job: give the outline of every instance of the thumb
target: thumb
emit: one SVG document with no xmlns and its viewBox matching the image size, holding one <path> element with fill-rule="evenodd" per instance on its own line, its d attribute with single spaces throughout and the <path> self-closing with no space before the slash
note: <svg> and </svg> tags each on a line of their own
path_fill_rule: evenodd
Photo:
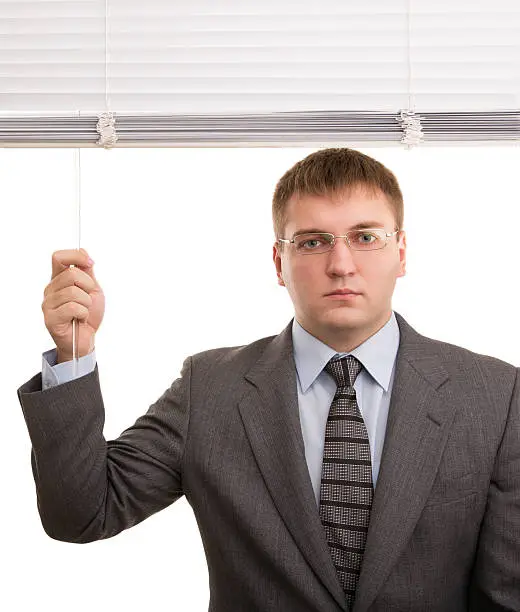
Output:
<svg viewBox="0 0 520 612">
<path fill-rule="evenodd" d="M 84 256 L 85 254 L 85 256 L 90 258 L 89 254 L 88 253 L 84 248 L 80 248 L 79 250 Z M 91 267 L 93 267 L 92 265 Z"/>
<path fill-rule="evenodd" d="M 92 265 L 85 269 L 85 270 L 91 277 L 95 279 L 94 271 L 93 270 L 94 264 L 92 264 Z M 90 257 L 88 253 L 84 248 L 79 248 L 80 252 L 82 252 L 85 256 Z"/>
</svg>

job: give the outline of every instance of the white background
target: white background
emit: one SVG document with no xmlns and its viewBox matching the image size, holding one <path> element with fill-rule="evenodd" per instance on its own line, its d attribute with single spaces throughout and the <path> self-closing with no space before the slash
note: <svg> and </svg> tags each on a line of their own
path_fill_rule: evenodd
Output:
<svg viewBox="0 0 520 612">
<path fill-rule="evenodd" d="M 206 562 L 195 519 L 185 498 L 114 538 L 85 545 L 57 542 L 45 535 L 39 519 L 30 462 L 30 442 L 16 390 L 41 370 L 41 354 L 54 346 L 45 326 L 41 309 L 44 287 L 50 282 L 53 251 L 84 247 L 96 262 L 94 270 L 106 296 L 106 315 L 96 338 L 96 353 L 106 413 L 105 438 L 115 438 L 149 408 L 179 375 L 183 360 L 190 354 L 214 347 L 241 345 L 281 331 L 294 314 L 286 289 L 277 285 L 272 255 L 271 197 L 277 180 L 289 167 L 315 149 L 290 148 L 162 149 L 81 150 L 81 242 L 78 246 L 74 149 L 0 149 L 0 194 L 3 216 L 0 228 L 2 355 L 0 402 L 2 413 L 0 535 L 3 565 L 0 610 L 51 610 L 59 612 L 123 609 L 128 612 L 158 609 L 206 612 L 209 598 Z M 518 280 L 520 241 L 520 197 L 518 187 L 520 147 L 424 147 L 408 150 L 396 147 L 359 149 L 384 163 L 396 174 L 404 195 L 407 238 L 407 275 L 397 281 L 393 307 L 420 333 L 519 365 Z"/>
</svg>

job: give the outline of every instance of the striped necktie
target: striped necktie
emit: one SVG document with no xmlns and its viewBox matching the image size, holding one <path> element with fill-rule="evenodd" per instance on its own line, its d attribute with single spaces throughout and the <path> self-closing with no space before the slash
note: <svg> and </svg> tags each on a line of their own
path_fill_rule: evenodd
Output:
<svg viewBox="0 0 520 612">
<path fill-rule="evenodd" d="M 355 357 L 350 355 L 328 362 L 324 369 L 336 380 L 337 389 L 330 408 L 326 425 L 323 458 L 319 513 L 323 524 L 332 558 L 341 584 L 344 590 L 349 611 L 353 605 L 367 536 L 373 492 L 370 446 L 367 431 L 356 400 L 356 393 L 353 386 L 356 378 L 363 366 Z"/>
</svg>

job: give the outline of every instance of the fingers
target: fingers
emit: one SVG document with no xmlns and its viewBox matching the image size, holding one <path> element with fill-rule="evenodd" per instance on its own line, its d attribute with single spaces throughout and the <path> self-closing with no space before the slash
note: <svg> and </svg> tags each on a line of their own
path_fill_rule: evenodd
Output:
<svg viewBox="0 0 520 612">
<path fill-rule="evenodd" d="M 88 262 L 89 257 L 87 252 L 82 249 L 81 250 L 73 249 L 68 250 L 62 250 L 54 252 L 52 256 L 52 271 L 51 280 L 58 276 L 59 274 L 72 265 L 88 270 L 92 269 Z"/>
<path fill-rule="evenodd" d="M 87 293 L 94 291 L 98 286 L 97 281 L 79 268 L 73 267 L 75 268 L 66 268 L 47 285 L 44 290 L 44 298 L 48 298 L 49 294 L 54 294 L 63 289 L 76 286 Z"/>
<path fill-rule="evenodd" d="M 75 286 L 70 286 L 49 294 L 46 300 L 46 308 L 49 310 L 55 310 L 61 307 L 61 306 L 70 302 L 74 302 L 82 305 L 89 309 L 92 305 L 92 299 L 90 295 L 79 287 Z"/>
<path fill-rule="evenodd" d="M 98 286 L 92 267 L 88 267 L 88 254 L 74 250 L 64 250 L 55 252 L 52 257 L 52 266 L 53 270 L 51 282 L 44 288 L 44 301 L 48 301 L 48 297 L 53 296 L 66 288 L 75 286 L 87 294 L 95 290 Z M 75 267 L 70 267 L 73 263 Z"/>
</svg>

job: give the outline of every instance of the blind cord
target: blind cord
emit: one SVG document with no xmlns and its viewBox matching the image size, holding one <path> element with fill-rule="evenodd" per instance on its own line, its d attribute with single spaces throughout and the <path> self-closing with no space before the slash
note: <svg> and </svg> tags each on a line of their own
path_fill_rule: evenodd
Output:
<svg viewBox="0 0 520 612">
<path fill-rule="evenodd" d="M 407 47 L 408 81 L 408 110 L 415 113 L 415 102 L 414 97 L 412 91 L 412 61 L 411 56 L 412 52 L 411 43 L 412 30 L 411 29 L 411 22 L 412 0 L 407 0 Z"/>
<path fill-rule="evenodd" d="M 107 149 L 113 147 L 117 140 L 114 114 L 110 111 L 109 86 L 108 70 L 109 62 L 109 44 L 108 37 L 109 21 L 108 16 L 109 4 L 109 0 L 105 0 L 105 112 L 99 115 L 96 131 L 100 134 L 97 144 Z"/>
<path fill-rule="evenodd" d="M 418 144 L 423 141 L 423 135 L 421 121 L 421 117 L 415 115 L 415 97 L 413 93 L 412 82 L 412 47 L 411 43 L 412 29 L 411 24 L 412 4 L 412 0 L 407 0 L 407 12 L 406 16 L 407 22 L 407 64 L 408 72 L 407 76 L 408 94 L 408 110 L 401 110 L 400 114 L 399 121 L 403 130 L 403 137 L 400 142 L 405 145 L 408 150 L 413 146 Z"/>
<path fill-rule="evenodd" d="M 76 147 L 74 154 L 75 195 L 75 200 L 77 215 L 77 250 L 80 251 L 81 239 L 81 147 Z M 79 320 L 74 317 L 72 330 L 73 334 L 73 375 L 75 379 L 77 377 L 79 346 Z M 74 268 L 74 265 L 69 266 Z"/>
</svg>

